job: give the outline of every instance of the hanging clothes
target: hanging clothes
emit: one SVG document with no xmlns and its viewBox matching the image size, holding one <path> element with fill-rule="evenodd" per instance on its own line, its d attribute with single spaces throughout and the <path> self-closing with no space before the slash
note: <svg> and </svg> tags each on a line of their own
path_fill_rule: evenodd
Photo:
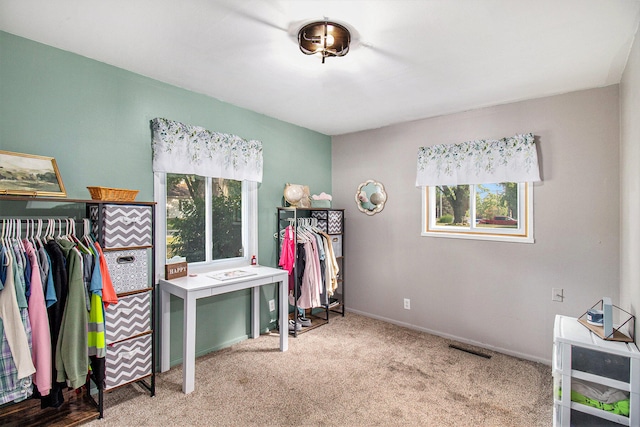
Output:
<svg viewBox="0 0 640 427">
<path fill-rule="evenodd" d="M 313 218 L 299 218 L 297 228 L 287 226 L 284 230 L 279 265 L 289 271 L 296 271 L 296 278 L 292 273 L 289 289 L 289 301 L 291 305 L 296 305 L 303 309 L 325 306 L 329 304 L 329 298 L 337 291 L 339 266 L 331 242 L 331 236 L 316 227 Z"/>
<path fill-rule="evenodd" d="M 327 261 L 325 264 L 326 271 L 325 278 L 325 285 L 329 296 L 333 295 L 337 289 L 338 284 L 337 279 L 339 271 L 339 265 L 336 258 L 331 241 L 331 236 L 326 233 L 322 232 L 320 233 L 324 238 L 325 251 L 327 254 Z"/>
<path fill-rule="evenodd" d="M 89 354 L 90 357 L 104 358 L 106 354 L 105 322 L 104 309 L 102 297 L 102 276 L 100 271 L 99 256 L 96 251 L 94 261 L 94 265 L 90 277 L 89 291 L 90 295 L 89 320 L 88 336 Z"/>
<path fill-rule="evenodd" d="M 88 313 L 86 306 L 85 288 L 83 277 L 83 261 L 80 253 L 73 242 L 63 239 L 55 240 L 60 246 L 67 262 L 68 278 L 68 292 L 67 303 L 62 318 L 58 340 L 56 347 L 56 360 L 57 382 L 67 381 L 71 388 L 77 388 L 84 385 L 89 368 L 88 361 L 88 337 L 87 333 Z"/>
<path fill-rule="evenodd" d="M 298 306 L 302 308 L 308 308 L 319 307 L 321 304 L 320 296 L 323 284 L 321 280 L 319 258 L 317 246 L 317 242 L 314 236 L 306 236 L 307 240 L 303 243 L 305 247 L 305 251 L 307 255 L 301 288 L 301 292 L 298 299 Z"/>
<path fill-rule="evenodd" d="M 282 241 L 281 250 L 281 254 L 279 262 L 279 266 L 286 270 L 290 274 L 292 273 L 295 261 L 295 249 L 294 232 L 292 226 L 287 226 L 284 231 L 284 236 Z"/>
<path fill-rule="evenodd" d="M 93 372 L 97 383 L 103 388 L 105 384 L 105 359 L 106 355 L 105 314 L 105 307 L 108 303 L 103 303 L 103 280 L 100 263 L 100 253 L 95 245 L 97 244 L 91 240 L 87 234 L 84 238 L 86 245 L 92 252 L 94 256 L 93 265 L 93 270 L 91 275 L 89 291 L 91 296 L 89 316 L 88 337 L 88 351 L 91 369 Z M 117 295 L 114 300 L 117 304 Z"/>
<path fill-rule="evenodd" d="M 36 369 L 33 381 L 42 397 L 48 395 L 51 389 L 52 379 L 52 367 L 50 331 L 44 292 L 41 280 L 40 270 L 37 253 L 31 243 L 26 240 L 22 240 L 30 263 L 32 272 L 31 277 L 31 294 L 28 301 L 28 313 L 31 324 L 32 332 L 32 359 Z"/>
<path fill-rule="evenodd" d="M 298 252 L 298 258 L 296 261 L 296 269 L 298 272 L 298 286 L 299 284 L 297 305 L 304 309 L 322 306 L 322 301 L 321 296 L 324 291 L 324 286 L 320 264 L 320 253 L 318 247 L 318 241 L 316 235 L 311 228 L 307 227 L 306 225 L 298 224 L 296 236 Z"/>
<path fill-rule="evenodd" d="M 102 281 L 102 300 L 104 304 L 105 310 L 111 304 L 117 304 L 118 300 L 117 295 L 113 286 L 112 280 L 109 271 L 106 259 L 103 252 L 101 247 L 98 242 L 94 242 L 94 246 L 97 251 L 99 256 L 99 260 L 100 270 Z"/>
<path fill-rule="evenodd" d="M 44 289 L 45 295 L 46 307 L 48 308 L 57 302 L 57 297 L 54 285 L 52 272 L 51 265 L 51 261 L 49 256 L 45 249 L 44 244 L 38 248 L 38 255 L 39 263 L 42 274 L 42 281 Z"/>
<path fill-rule="evenodd" d="M 285 228 L 281 248 L 281 253 L 279 262 L 279 266 L 286 270 L 288 273 L 288 291 L 290 300 L 293 301 L 293 292 L 295 284 L 295 278 L 293 274 L 294 267 L 296 260 L 296 251 L 295 234 L 292 226 L 290 225 Z"/>
<path fill-rule="evenodd" d="M 321 305 L 328 305 L 328 298 L 325 278 L 326 276 L 326 257 L 325 248 L 324 237 L 320 235 L 318 230 L 312 229 L 316 240 L 316 244 L 318 252 L 319 267 L 320 279 L 319 287 L 320 291 L 320 297 L 319 295 Z"/>
<path fill-rule="evenodd" d="M 52 349 L 52 389 L 49 395 L 42 399 L 41 408 L 51 407 L 55 408 L 61 406 L 64 401 L 63 391 L 66 387 L 66 383 L 57 381 L 57 371 L 56 367 L 57 351 L 57 345 L 61 327 L 63 315 L 68 295 L 68 279 L 65 256 L 57 242 L 52 239 L 45 242 L 45 249 L 49 257 L 53 287 L 56 297 L 56 302 L 48 306 L 47 310 L 48 312 Z"/>
<path fill-rule="evenodd" d="M 27 312 L 27 304 L 23 288 L 16 287 L 16 281 L 18 273 L 22 273 L 16 266 L 11 249 L 3 246 L 0 249 L 0 256 L 3 271 L 2 275 L 5 279 L 3 283 L 3 288 L 0 292 L 0 330 L 2 338 L 0 342 L 0 404 L 24 400 L 32 394 L 32 381 L 31 376 L 36 370 L 31 357 L 31 330 Z"/>
<path fill-rule="evenodd" d="M 77 388 L 84 385 L 91 367 L 98 385 L 104 386 L 106 348 L 105 325 L 105 307 L 118 301 L 101 247 L 88 236 L 89 223 L 85 221 L 85 235 L 81 241 L 75 235 L 75 222 L 69 218 L 66 222 L 66 233 L 62 236 L 62 229 L 54 239 L 55 222 L 50 219 L 46 234 L 42 240 L 39 227 L 37 239 L 33 234 L 33 219 L 26 222 L 26 239 L 21 239 L 20 234 L 22 225 L 20 220 L 4 220 L 0 242 L 0 404 L 24 400 L 32 395 L 41 398 L 41 408 L 58 407 L 64 402 L 63 390 L 68 387 Z M 62 227 L 60 219 L 57 226 Z"/>
</svg>

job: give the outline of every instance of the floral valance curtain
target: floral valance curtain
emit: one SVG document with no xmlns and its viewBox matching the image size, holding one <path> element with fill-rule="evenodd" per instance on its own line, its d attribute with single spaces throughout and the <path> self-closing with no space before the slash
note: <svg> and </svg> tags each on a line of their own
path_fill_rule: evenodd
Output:
<svg viewBox="0 0 640 427">
<path fill-rule="evenodd" d="M 262 142 L 254 140 L 245 140 L 235 135 L 213 132 L 197 126 L 188 125 L 178 122 L 162 118 L 156 118 L 151 121 L 152 130 L 153 172 L 188 174 L 194 174 L 207 177 L 215 177 L 228 179 L 261 182 L 263 173 Z"/>
<path fill-rule="evenodd" d="M 444 144 L 419 148 L 418 153 L 416 187 L 442 185 L 455 185 L 512 182 L 529 182 L 540 181 L 537 153 L 533 133 L 528 133 L 496 140 L 477 140 L 456 144 L 446 145 Z"/>
</svg>

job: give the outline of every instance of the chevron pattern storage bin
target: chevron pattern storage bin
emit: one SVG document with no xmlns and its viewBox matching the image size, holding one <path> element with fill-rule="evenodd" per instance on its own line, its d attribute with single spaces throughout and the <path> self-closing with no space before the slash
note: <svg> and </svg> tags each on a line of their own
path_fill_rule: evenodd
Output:
<svg viewBox="0 0 640 427">
<path fill-rule="evenodd" d="M 107 353 L 105 361 L 106 371 L 105 390 L 107 390 L 142 378 L 152 374 L 152 334 L 149 333 L 132 339 L 107 345 Z"/>
<path fill-rule="evenodd" d="M 316 227 L 320 230 L 326 233 L 327 231 L 327 211 L 325 210 L 320 210 L 318 211 L 311 211 L 311 217 L 317 219 L 317 225 Z"/>
<path fill-rule="evenodd" d="M 328 225 L 327 230 L 328 228 L 327 234 L 342 234 L 343 232 L 342 228 L 343 220 L 343 211 L 328 211 Z"/>
<path fill-rule="evenodd" d="M 135 336 L 151 330 L 151 291 L 120 297 L 117 304 L 109 306 L 105 311 L 105 319 L 106 329 L 105 333 L 107 345 L 109 344 Z"/>
<path fill-rule="evenodd" d="M 151 246 L 152 242 L 152 212 L 150 206 L 112 205 L 105 204 L 102 205 L 103 215 L 103 223 L 101 228 L 98 223 L 99 217 L 99 205 L 90 206 L 90 217 L 92 221 L 92 229 L 95 235 L 97 235 L 100 228 L 104 234 L 100 237 L 104 242 L 104 249 L 117 248 Z"/>
<path fill-rule="evenodd" d="M 111 251 L 105 251 L 105 257 L 112 281 L 114 289 L 117 294 L 150 288 L 148 277 L 148 260 L 147 249 L 135 249 L 133 250 Z"/>
</svg>

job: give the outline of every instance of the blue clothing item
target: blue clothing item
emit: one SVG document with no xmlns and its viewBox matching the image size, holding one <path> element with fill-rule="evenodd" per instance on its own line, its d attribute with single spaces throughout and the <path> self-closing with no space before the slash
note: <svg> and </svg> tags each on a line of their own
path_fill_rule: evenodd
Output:
<svg viewBox="0 0 640 427">
<path fill-rule="evenodd" d="M 16 261 L 13 265 L 14 273 L 16 296 L 18 303 L 20 309 L 28 309 L 28 304 L 25 292 L 24 260 L 16 256 Z"/>
<path fill-rule="evenodd" d="M 31 279 L 31 275 L 32 271 L 31 267 L 31 263 L 28 256 L 23 252 L 25 264 L 24 276 L 25 282 L 25 295 L 27 299 L 27 301 L 30 296 L 31 290 L 30 291 Z"/>
<path fill-rule="evenodd" d="M 4 289 L 4 284 L 6 280 L 8 261 L 5 247 L 4 246 L 0 246 L 0 290 Z"/>
<path fill-rule="evenodd" d="M 98 295 L 102 298 L 102 277 L 100 269 L 99 256 L 95 255 L 94 258 L 94 264 L 90 287 L 89 289 L 91 293 Z"/>
<path fill-rule="evenodd" d="M 93 255 L 89 253 L 80 253 L 82 260 L 82 275 L 85 293 L 85 300 L 87 312 L 91 311 L 91 292 L 90 290 L 92 282 L 92 275 L 94 267 L 93 263 L 94 261 Z"/>
<path fill-rule="evenodd" d="M 38 249 L 38 254 L 41 271 L 43 274 L 42 281 L 45 298 L 46 307 L 48 308 L 57 302 L 57 297 L 53 280 L 53 277 L 51 265 L 51 260 L 47 252 L 43 246 Z"/>
<path fill-rule="evenodd" d="M 325 260 L 324 242 L 323 237 L 316 233 L 314 233 L 314 237 L 316 238 L 318 251 L 318 255 L 320 260 Z"/>
</svg>

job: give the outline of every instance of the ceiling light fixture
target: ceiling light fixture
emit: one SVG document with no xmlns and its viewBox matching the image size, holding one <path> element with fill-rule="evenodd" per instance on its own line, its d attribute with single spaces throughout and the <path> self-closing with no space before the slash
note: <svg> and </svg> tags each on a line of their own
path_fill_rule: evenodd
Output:
<svg viewBox="0 0 640 427">
<path fill-rule="evenodd" d="M 349 52 L 349 48 L 351 37 L 349 30 L 342 25 L 328 21 L 317 21 L 305 25 L 298 31 L 298 41 L 300 49 L 306 55 L 320 54 L 322 58 L 322 63 L 324 63 L 326 57 L 335 56 L 337 57 L 344 56 Z"/>
</svg>

